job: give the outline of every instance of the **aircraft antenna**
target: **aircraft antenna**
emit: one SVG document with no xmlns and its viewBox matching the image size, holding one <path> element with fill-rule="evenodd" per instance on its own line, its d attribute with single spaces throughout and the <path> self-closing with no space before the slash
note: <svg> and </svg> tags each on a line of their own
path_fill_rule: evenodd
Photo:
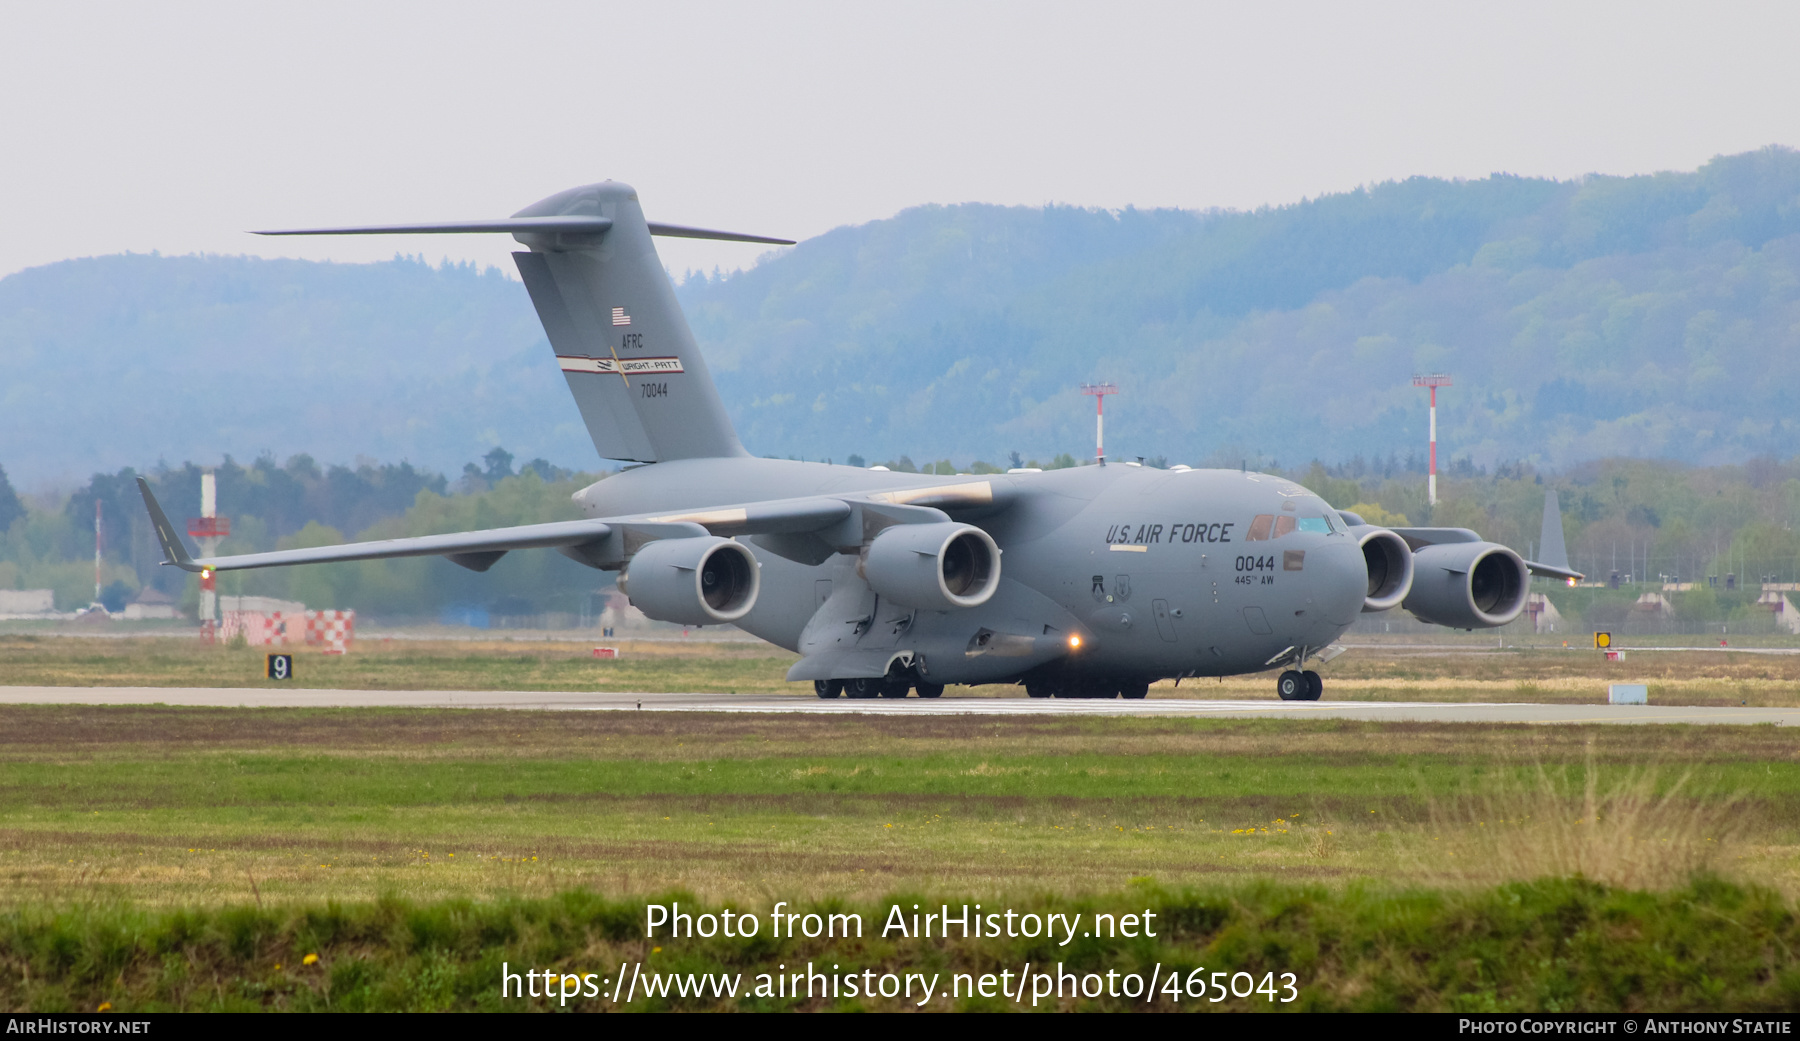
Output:
<svg viewBox="0 0 1800 1041">
<path fill-rule="evenodd" d="M 1081 384 L 1081 392 L 1096 397 L 1096 460 L 1099 465 L 1104 465 L 1105 457 L 1103 443 L 1103 404 L 1105 396 L 1119 393 L 1116 384 L 1108 382 L 1095 384 Z"/>
<path fill-rule="evenodd" d="M 1414 375 L 1412 382 L 1413 386 L 1429 387 L 1430 394 L 1429 462 L 1428 483 L 1428 504 L 1434 507 L 1437 503 L 1436 490 L 1437 466 L 1437 443 L 1436 396 L 1438 386 L 1452 386 L 1452 378 L 1445 374 L 1430 374 L 1428 375 Z"/>
</svg>

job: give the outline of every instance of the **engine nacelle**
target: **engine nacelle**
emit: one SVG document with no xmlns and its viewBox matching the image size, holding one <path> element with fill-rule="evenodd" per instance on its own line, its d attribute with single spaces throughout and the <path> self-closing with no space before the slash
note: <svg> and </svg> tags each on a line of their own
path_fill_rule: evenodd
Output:
<svg viewBox="0 0 1800 1041">
<path fill-rule="evenodd" d="M 1388 529 L 1367 525 L 1350 527 L 1349 534 L 1358 540 L 1365 562 L 1368 577 L 1367 594 L 1362 610 L 1366 613 L 1390 610 L 1404 602 L 1411 590 L 1415 575 L 1413 553 L 1403 538 Z"/>
<path fill-rule="evenodd" d="M 654 540 L 637 551 L 618 580 L 618 587 L 638 609 L 651 619 L 691 625 L 730 623 L 745 616 L 754 606 L 760 587 L 759 565 L 749 549 L 729 539 L 707 536 Z"/>
<path fill-rule="evenodd" d="M 976 607 L 986 602 L 997 591 L 1000 575 L 1000 552 L 994 540 L 981 528 L 953 522 L 922 524 L 897 524 L 880 531 L 870 543 L 862 562 L 862 573 L 874 592 L 903 606 L 940 611 Z"/>
<path fill-rule="evenodd" d="M 1529 586 L 1529 573 L 1525 562 L 1515 552 L 1503 546 L 1485 542 L 1426 545 L 1413 553 L 1415 572 L 1411 591 L 1403 600 L 1406 609 L 1424 621 L 1461 629 L 1488 628 L 1508 624 L 1520 614 L 1526 603 Z"/>
</svg>

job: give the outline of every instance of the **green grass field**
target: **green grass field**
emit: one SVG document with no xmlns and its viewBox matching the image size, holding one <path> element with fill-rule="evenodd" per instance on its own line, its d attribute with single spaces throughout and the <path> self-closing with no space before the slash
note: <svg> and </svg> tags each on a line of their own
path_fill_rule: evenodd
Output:
<svg viewBox="0 0 1800 1041">
<path fill-rule="evenodd" d="M 1039 889 L 1067 894 L 1115 889 L 1140 876 L 1173 885 L 1273 877 L 1336 884 L 1357 880 L 1482 884 L 1571 870 L 1626 885 L 1670 885 L 1700 867 L 1793 892 L 1800 877 L 1800 767 L 1790 735 L 1774 727 L 1514 727 L 1297 721 L 931 717 L 774 717 L 737 714 L 19 707 L 0 707 L 0 902 L 16 905 L 74 899 L 186 905 L 264 900 L 542 896 L 579 884 L 615 896 L 682 888 L 716 901 L 816 892 L 867 900 L 901 888 L 999 895 Z"/>
<path fill-rule="evenodd" d="M 812 956 L 871 966 L 935 965 L 948 972 L 1066 956 L 1083 965 L 1175 964 L 1300 973 L 1302 998 L 1281 1008 L 1795 1008 L 1800 989 L 1791 958 L 1800 913 L 1800 747 L 1779 727 L 1552 727 L 1292 720 L 947 717 L 47 706 L 0 706 L 0 1005 L 10 1008 L 495 1008 L 498 961 L 611 972 L 622 961 L 709 971 Z M 1019 940 L 907 945 L 651 943 L 637 924 L 643 900 L 660 896 L 766 912 L 777 900 L 879 910 L 892 900 L 1097 908 L 1149 901 L 1186 924 L 1157 940 L 1050 950 Z M 397 644 L 299 660 L 318 686 L 564 689 L 778 690 L 786 660 L 752 644 L 629 647 L 624 662 L 597 663 L 568 647 Z M 252 685 L 259 655 L 159 641 L 11 639 L 0 641 L 0 683 Z M 1591 654 L 1416 658 L 1394 654 L 1333 662 L 1338 679 L 1491 701 L 1532 686 L 1603 681 Z M 1721 663 L 1716 674 L 1682 656 L 1665 681 L 1789 690 L 1785 659 Z M 901 1007 L 894 1002 L 656 1000 L 635 1007 Z M 1055 1007 L 1127 1007 L 1121 999 L 1082 999 Z M 941 1007 L 1000 1007 L 980 997 Z"/>
</svg>

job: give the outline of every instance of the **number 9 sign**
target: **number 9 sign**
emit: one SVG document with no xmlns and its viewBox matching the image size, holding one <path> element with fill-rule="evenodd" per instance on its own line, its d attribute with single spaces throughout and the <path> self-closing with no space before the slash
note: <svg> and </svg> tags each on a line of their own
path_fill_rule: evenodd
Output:
<svg viewBox="0 0 1800 1041">
<path fill-rule="evenodd" d="M 266 658 L 266 678 L 273 680 L 284 681 L 292 678 L 292 654 L 268 654 Z"/>
</svg>

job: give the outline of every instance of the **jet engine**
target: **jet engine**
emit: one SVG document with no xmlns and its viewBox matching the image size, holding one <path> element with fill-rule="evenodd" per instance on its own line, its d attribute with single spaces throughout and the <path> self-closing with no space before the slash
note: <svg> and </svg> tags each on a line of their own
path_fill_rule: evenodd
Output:
<svg viewBox="0 0 1800 1041">
<path fill-rule="evenodd" d="M 1521 613 L 1527 600 L 1529 574 L 1526 564 L 1513 550 L 1489 542 L 1469 542 L 1428 545 L 1414 552 L 1414 578 L 1410 592 L 1404 597 L 1403 606 L 1421 620 L 1450 627 L 1466 629 L 1497 627 L 1509 623 Z"/>
<path fill-rule="evenodd" d="M 733 541 L 719 537 L 701 536 L 652 541 L 638 550 L 617 582 L 631 603 L 652 619 L 692 625 L 726 623 L 744 617 L 754 606 L 760 587 L 759 565 L 749 549 Z"/>
<path fill-rule="evenodd" d="M 1364 558 L 1368 577 L 1367 594 L 1362 609 L 1364 613 L 1385 611 L 1397 606 L 1406 599 L 1413 585 L 1415 571 L 1412 551 L 1403 538 L 1388 529 L 1367 525 L 1350 527 L 1350 534 L 1357 539 Z"/>
<path fill-rule="evenodd" d="M 881 531 L 871 542 L 862 561 L 862 573 L 874 592 L 903 606 L 940 611 L 976 607 L 986 602 L 997 590 L 1000 576 L 1000 550 L 988 533 L 974 526 L 951 522 L 920 524 L 896 524 Z"/>
</svg>

